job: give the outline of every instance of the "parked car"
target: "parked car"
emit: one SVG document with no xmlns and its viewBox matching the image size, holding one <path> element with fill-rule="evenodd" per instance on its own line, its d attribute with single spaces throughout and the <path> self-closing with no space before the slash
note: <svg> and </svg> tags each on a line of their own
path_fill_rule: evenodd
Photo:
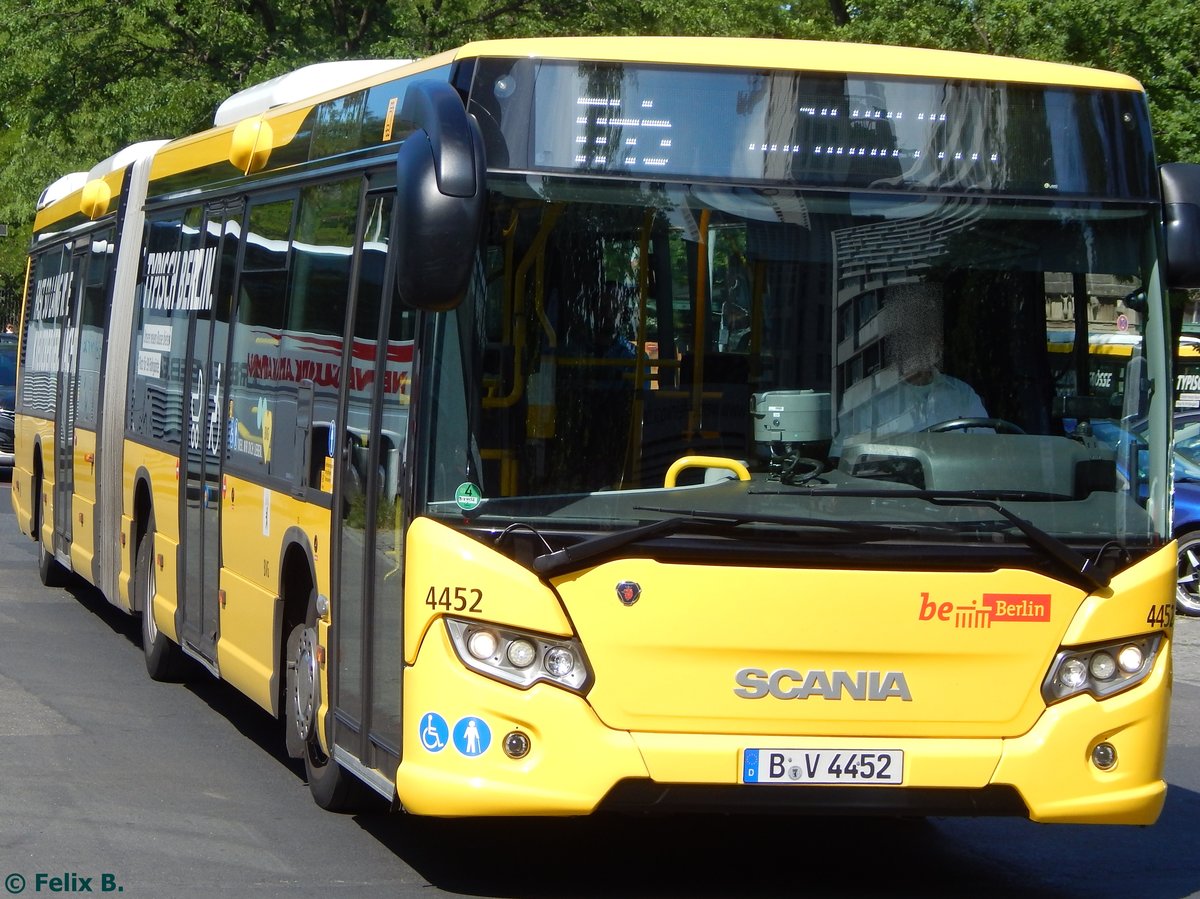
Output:
<svg viewBox="0 0 1200 899">
<path fill-rule="evenodd" d="M 1177 414 L 1175 421 L 1175 451 L 1177 459 L 1186 460 L 1189 464 L 1181 473 L 1180 464 L 1176 465 L 1173 501 L 1174 521 L 1174 534 L 1178 541 L 1178 560 L 1176 606 L 1179 613 L 1191 616 L 1200 616 L 1200 505 L 1200 474 L 1196 470 L 1200 465 L 1200 411 Z"/>
<path fill-rule="evenodd" d="M 10 474 L 14 463 L 15 411 L 15 389 L 18 345 L 15 334 L 0 333 L 0 472 Z"/>
<path fill-rule="evenodd" d="M 1176 602 L 1177 613 L 1189 616 L 1200 616 L 1200 410 L 1176 413 L 1174 420 L 1175 438 L 1173 469 L 1173 535 L 1178 541 L 1178 560 Z M 1101 443 L 1117 450 L 1119 459 L 1129 459 L 1129 447 L 1145 446 L 1139 435 L 1145 427 L 1145 421 L 1137 421 L 1129 427 L 1116 420 L 1098 420 L 1091 423 L 1095 438 Z M 1144 498 L 1146 472 L 1144 468 L 1145 450 L 1138 451 L 1138 476 Z M 1119 464 L 1123 475 L 1127 467 Z"/>
</svg>

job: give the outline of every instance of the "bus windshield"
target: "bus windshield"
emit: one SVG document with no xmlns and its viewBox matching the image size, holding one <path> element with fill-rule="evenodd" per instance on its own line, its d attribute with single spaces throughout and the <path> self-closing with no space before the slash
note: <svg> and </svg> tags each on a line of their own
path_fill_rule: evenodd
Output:
<svg viewBox="0 0 1200 899">
<path fill-rule="evenodd" d="M 1157 303 L 1153 209 L 1136 204 L 616 181 L 525 175 L 494 177 L 489 236 L 472 298 L 440 325 L 432 465 L 426 467 L 426 510 L 433 515 L 554 528 L 619 529 L 662 518 L 670 512 L 761 516 L 777 529 L 785 515 L 837 526 L 844 541 L 846 522 L 941 526 L 945 539 L 1001 542 L 1016 529 L 985 507 L 931 505 L 928 494 L 989 497 L 1059 539 L 1096 547 L 1115 541 L 1135 551 L 1161 545 L 1165 537 L 1164 485 L 1153 483 L 1145 460 L 1158 435 L 1148 428 L 1133 437 L 1132 422 L 1145 420 L 1159 361 L 1143 356 L 1140 333 Z M 1120 335 L 1125 353 L 1110 357 L 1088 351 L 1103 334 Z"/>
</svg>

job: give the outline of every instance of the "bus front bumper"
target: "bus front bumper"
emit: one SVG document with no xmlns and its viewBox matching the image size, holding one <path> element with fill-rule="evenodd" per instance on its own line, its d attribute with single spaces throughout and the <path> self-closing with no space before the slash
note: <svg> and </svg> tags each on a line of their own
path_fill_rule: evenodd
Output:
<svg viewBox="0 0 1200 899">
<path fill-rule="evenodd" d="M 1047 708 L 1030 731 L 1015 738 L 869 738 L 629 732 L 605 727 L 582 697 L 543 683 L 522 691 L 471 672 L 460 663 L 441 628 L 434 628 L 405 676 L 403 760 L 395 778 L 399 802 L 410 813 L 437 816 L 584 815 L 609 807 L 627 810 L 679 809 L 920 814 L 1018 814 L 1039 822 L 1150 824 L 1157 819 L 1165 798 L 1162 764 L 1168 724 L 1170 659 L 1164 652 L 1151 676 L 1138 687 L 1100 702 L 1083 695 Z M 896 786 L 745 785 L 741 781 L 744 749 L 903 750 L 904 783 Z M 1104 741 L 1116 751 L 1116 764 L 1104 771 L 1093 760 L 1093 749 Z M 525 736 L 529 752 L 514 759 L 503 748 L 511 733 Z"/>
</svg>

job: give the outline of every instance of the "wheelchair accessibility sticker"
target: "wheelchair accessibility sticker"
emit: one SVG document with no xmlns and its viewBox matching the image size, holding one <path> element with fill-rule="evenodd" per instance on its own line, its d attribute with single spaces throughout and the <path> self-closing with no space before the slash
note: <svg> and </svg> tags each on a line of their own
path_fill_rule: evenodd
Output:
<svg viewBox="0 0 1200 899">
<path fill-rule="evenodd" d="M 454 729 L 453 736 L 455 748 L 462 754 L 469 757 L 478 756 L 485 752 L 490 745 L 491 737 L 490 728 L 481 718 L 473 717 L 467 717 L 459 720 Z"/>
<path fill-rule="evenodd" d="M 430 712 L 421 717 L 420 732 L 420 737 L 422 744 L 426 750 L 434 753 L 439 752 L 446 747 L 449 741 L 449 727 L 446 721 L 440 714 Z"/>
</svg>

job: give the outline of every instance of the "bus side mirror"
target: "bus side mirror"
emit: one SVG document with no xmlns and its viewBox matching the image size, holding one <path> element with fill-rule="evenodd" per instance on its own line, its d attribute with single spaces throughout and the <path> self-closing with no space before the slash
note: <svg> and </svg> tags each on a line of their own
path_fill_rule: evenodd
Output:
<svg viewBox="0 0 1200 899">
<path fill-rule="evenodd" d="M 404 141 L 397 155 L 397 197 L 393 244 L 396 262 L 396 287 L 401 300 L 412 307 L 426 311 L 442 311 L 456 307 L 466 293 L 477 249 L 486 195 L 484 148 L 479 126 L 466 111 L 458 92 L 446 82 L 424 81 L 411 86 L 406 93 L 400 119 L 414 124 L 415 129 Z"/>
<path fill-rule="evenodd" d="M 1166 281 L 1169 288 L 1200 288 L 1200 164 L 1171 163 L 1160 166 L 1167 263 Z"/>
</svg>

